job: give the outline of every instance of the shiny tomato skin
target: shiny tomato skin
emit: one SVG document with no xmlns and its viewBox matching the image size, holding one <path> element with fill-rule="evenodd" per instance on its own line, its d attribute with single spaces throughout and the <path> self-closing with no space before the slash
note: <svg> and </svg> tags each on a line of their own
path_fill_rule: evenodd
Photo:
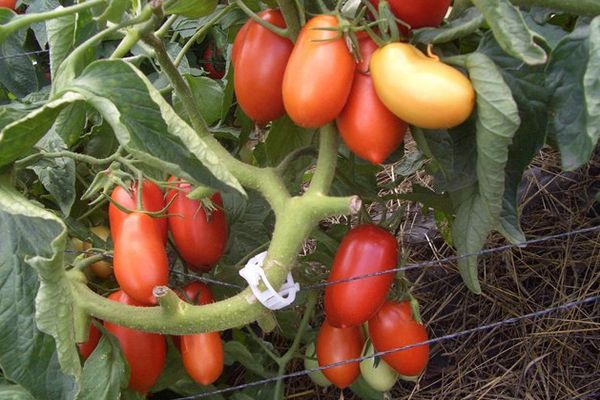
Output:
<svg viewBox="0 0 600 400">
<path fill-rule="evenodd" d="M 369 66 L 371 75 L 377 95 L 389 110 L 404 121 L 415 126 L 428 129 L 445 129 L 454 127 L 464 122 L 472 114 L 475 104 L 475 91 L 469 79 L 458 70 L 434 58 L 427 56 L 415 47 L 407 43 L 396 42 L 387 45 L 373 52 Z"/>
<path fill-rule="evenodd" d="M 231 59 L 231 63 L 235 66 L 236 61 L 243 45 L 244 40 L 249 27 L 252 20 L 250 18 L 240 29 L 237 33 L 232 46 Z"/>
<path fill-rule="evenodd" d="M 355 227 L 345 235 L 336 253 L 328 280 L 330 282 L 382 271 L 394 268 L 397 264 L 398 248 L 395 237 L 384 229 L 373 225 L 366 224 Z M 394 279 L 394 273 L 381 275 L 327 286 L 325 290 L 325 312 L 329 323 L 333 326 L 340 328 L 361 325 L 375 315 L 379 308 L 384 304 L 387 294 Z"/>
<path fill-rule="evenodd" d="M 425 327 L 414 320 L 410 304 L 407 300 L 400 303 L 388 300 L 368 323 L 369 335 L 377 352 L 381 352 L 428 340 L 428 335 Z M 427 364 L 429 355 L 429 345 L 422 345 L 382 356 L 384 360 L 402 376 L 412 377 L 420 375 L 424 370 Z"/>
<path fill-rule="evenodd" d="M 357 326 L 346 328 L 337 328 L 332 326 L 325 320 L 320 329 L 316 341 L 316 353 L 319 366 L 323 366 L 360 357 L 364 341 L 362 333 L 361 327 Z M 357 379 L 360 374 L 359 362 L 354 362 L 322 370 L 323 373 L 327 379 L 339 388 L 342 389 L 350 385 Z"/>
<path fill-rule="evenodd" d="M 192 190 L 190 183 L 180 182 L 177 189 L 171 190 L 167 195 L 167 201 L 171 203 L 168 208 L 168 220 L 169 228 L 178 251 L 181 256 L 193 270 L 207 272 L 217 263 L 224 253 L 227 241 L 227 222 L 221 195 L 217 192 L 211 196 L 211 200 L 219 208 L 211 212 L 209 219 L 200 201 L 188 199 L 185 195 Z M 169 179 L 171 183 L 174 178 Z"/>
<path fill-rule="evenodd" d="M 156 224 L 152 218 L 145 214 L 139 213 L 131 213 L 122 220 L 121 232 L 114 244 L 114 255 L 113 260 L 115 277 L 124 292 L 139 303 L 152 305 L 157 303 L 152 293 L 153 287 L 161 285 L 167 285 L 169 277 L 169 265 L 166 251 Z"/>
<path fill-rule="evenodd" d="M 287 63 L 294 46 L 290 40 L 274 33 L 254 21 L 251 21 L 244 32 L 242 42 L 238 49 L 234 49 L 235 53 L 234 72 L 234 91 L 239 104 L 243 111 L 255 122 L 259 125 L 263 125 L 284 115 L 285 111 L 282 95 L 282 82 Z M 278 27 L 285 28 L 286 25 L 280 10 L 263 10 L 259 15 L 262 19 Z"/>
<path fill-rule="evenodd" d="M 148 180 L 144 180 L 142 187 L 142 204 L 145 211 L 160 211 L 165 207 L 165 203 L 162 191 L 156 184 Z M 120 186 L 115 187 L 111 195 L 112 200 L 125 208 L 132 210 L 137 210 L 137 195 L 138 185 L 134 181 L 130 186 L 129 192 Z M 122 222 L 127 214 L 119 209 L 111 202 L 109 206 L 109 218 L 111 235 L 115 243 L 120 232 Z M 167 222 L 166 218 L 154 218 L 155 222 L 160 230 L 163 243 L 167 243 Z"/>
<path fill-rule="evenodd" d="M 363 60 L 357 66 L 351 91 L 346 104 L 336 120 L 337 126 L 341 136 L 348 148 L 360 157 L 374 164 L 383 163 L 390 155 L 403 141 L 407 128 L 407 124 L 387 109 L 376 94 L 371 77 L 367 72 L 371 54 L 378 48 L 375 42 L 370 39 L 360 40 L 360 49 Z"/>
<path fill-rule="evenodd" d="M 225 74 L 224 65 L 219 64 L 224 62 L 222 55 L 220 51 L 214 49 L 214 45 L 212 43 L 206 47 L 203 53 L 202 58 L 205 63 L 201 65 L 208 73 L 209 77 L 213 79 L 218 80 L 223 78 Z"/>
<path fill-rule="evenodd" d="M 17 1 L 15 0 L 0 0 L 0 8 L 8 8 L 14 10 L 16 10 L 16 5 Z"/>
<path fill-rule="evenodd" d="M 116 337 L 119 342 L 124 355 L 129 365 L 130 373 L 129 388 L 142 393 L 147 393 L 154 384 L 162 372 L 165 363 L 167 346 L 165 339 L 162 335 L 140 331 L 110 323 L 105 321 L 104 325 L 107 330 Z M 135 301 L 125 294 L 121 289 L 108 296 L 109 299 L 124 304 L 135 306 L 142 306 L 142 304 Z"/>
<path fill-rule="evenodd" d="M 287 65 L 283 81 L 283 99 L 286 111 L 290 117 L 297 125 L 307 128 L 318 128 L 334 120 L 341 111 L 346 103 L 351 88 L 354 75 L 355 63 L 343 37 L 337 37 L 339 33 L 329 30 L 320 30 L 315 28 L 337 28 L 339 24 L 337 17 L 330 15 L 318 15 L 310 20 L 301 30 Z"/>
<path fill-rule="evenodd" d="M 80 353 L 83 358 L 86 359 L 89 357 L 96 347 L 101 337 L 101 331 L 97 328 L 95 324 L 91 323 L 90 324 L 88 340 L 85 342 L 77 344 Z"/>
<path fill-rule="evenodd" d="M 395 16 L 410 25 L 412 29 L 424 27 L 435 27 L 440 25 L 446 14 L 452 0 L 389 0 L 388 2 L 391 10 Z M 369 0 L 376 8 L 380 0 Z"/>
<path fill-rule="evenodd" d="M 206 333 L 179 336 L 179 347 L 184 366 L 189 375 L 198 383 L 202 385 L 208 385 L 213 383 L 218 379 L 222 372 L 224 367 L 224 352 L 222 343 L 219 332 L 210 332 Z M 206 284 L 199 282 L 194 282 L 184 286 L 183 291 L 187 298 L 195 304 L 205 305 L 214 302 L 212 293 L 210 289 Z"/>
</svg>

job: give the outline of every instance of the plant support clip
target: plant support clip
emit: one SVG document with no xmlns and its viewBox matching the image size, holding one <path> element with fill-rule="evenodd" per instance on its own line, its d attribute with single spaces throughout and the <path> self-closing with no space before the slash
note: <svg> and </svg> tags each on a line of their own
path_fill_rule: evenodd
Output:
<svg viewBox="0 0 600 400">
<path fill-rule="evenodd" d="M 281 287 L 279 292 L 275 291 L 268 280 L 262 266 L 267 255 L 266 251 L 251 258 L 238 273 L 246 280 L 254 295 L 258 299 L 260 303 L 271 310 L 279 310 L 294 302 L 296 295 L 300 288 L 298 283 L 294 282 L 292 274 L 288 272 L 287 281 Z M 261 281 L 267 289 L 262 292 L 258 287 Z"/>
</svg>

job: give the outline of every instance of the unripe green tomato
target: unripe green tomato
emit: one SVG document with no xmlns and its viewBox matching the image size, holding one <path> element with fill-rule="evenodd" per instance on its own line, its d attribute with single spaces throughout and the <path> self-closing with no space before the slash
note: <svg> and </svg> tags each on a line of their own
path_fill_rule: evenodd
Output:
<svg viewBox="0 0 600 400">
<path fill-rule="evenodd" d="M 389 366 L 382 358 L 379 358 L 378 364 L 375 366 L 376 360 L 374 357 L 362 361 L 360 364 L 360 368 L 362 376 L 369 386 L 378 391 L 385 392 L 389 391 L 396 383 L 398 376 L 394 369 Z M 363 356 L 372 356 L 374 353 L 374 349 L 372 343 L 368 342 L 368 346 L 363 351 Z"/>
<path fill-rule="evenodd" d="M 316 357 L 315 345 L 312 341 L 306 348 L 305 354 L 306 358 L 304 360 L 304 369 L 308 370 L 309 369 L 317 368 L 319 366 Z M 320 370 L 308 374 L 310 378 L 315 384 L 319 386 L 326 387 L 331 385 L 331 383 Z"/>
</svg>

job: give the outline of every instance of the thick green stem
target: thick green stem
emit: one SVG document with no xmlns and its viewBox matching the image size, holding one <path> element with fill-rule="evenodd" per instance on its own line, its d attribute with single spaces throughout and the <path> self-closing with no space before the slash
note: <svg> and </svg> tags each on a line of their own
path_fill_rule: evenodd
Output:
<svg viewBox="0 0 600 400">
<path fill-rule="evenodd" d="M 295 42 L 301 28 L 302 21 L 303 17 L 300 13 L 297 2 L 288 0 L 278 0 L 278 4 L 283 16 L 286 23 L 287 31 L 287 37 L 291 40 Z"/>
<path fill-rule="evenodd" d="M 253 20 L 257 23 L 263 26 L 267 29 L 275 33 L 280 36 L 285 37 L 289 37 L 289 30 L 287 29 L 276 26 L 269 22 L 262 19 L 255 13 L 241 0 L 236 0 L 236 5 Z"/>
<path fill-rule="evenodd" d="M 98 159 L 88 155 L 68 151 L 50 152 L 42 152 L 33 154 L 15 162 L 15 166 L 19 168 L 23 168 L 45 158 L 70 158 L 76 161 L 83 162 L 94 165 L 103 165 L 111 163 L 121 155 L 120 148 L 112 155 L 103 159 Z"/>
<path fill-rule="evenodd" d="M 329 123 L 320 129 L 320 142 L 319 155 L 314 175 L 306 194 L 317 193 L 326 193 L 328 190 L 335 174 L 335 169 L 337 161 L 337 133 L 333 123 Z"/>
</svg>

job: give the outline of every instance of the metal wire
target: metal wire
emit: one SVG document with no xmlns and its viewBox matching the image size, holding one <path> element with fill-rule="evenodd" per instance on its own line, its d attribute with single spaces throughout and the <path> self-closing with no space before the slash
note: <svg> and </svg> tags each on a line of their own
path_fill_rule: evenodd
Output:
<svg viewBox="0 0 600 400">
<path fill-rule="evenodd" d="M 260 380 L 235 386 L 186 397 L 181 397 L 174 400 L 192 400 L 209 396 L 233 391 L 274 382 L 279 380 L 302 376 L 310 373 L 340 366 L 352 363 L 360 362 L 371 358 L 378 357 L 417 347 L 424 345 L 431 345 L 440 342 L 453 339 L 471 334 L 477 332 L 496 328 L 514 323 L 526 319 L 534 319 L 554 312 L 572 308 L 586 304 L 593 303 L 600 300 L 600 295 L 575 301 L 538 311 L 484 325 L 427 340 L 425 341 L 403 346 L 385 351 L 377 352 L 371 355 L 356 358 L 300 371 L 290 373 L 275 377 Z"/>
</svg>

